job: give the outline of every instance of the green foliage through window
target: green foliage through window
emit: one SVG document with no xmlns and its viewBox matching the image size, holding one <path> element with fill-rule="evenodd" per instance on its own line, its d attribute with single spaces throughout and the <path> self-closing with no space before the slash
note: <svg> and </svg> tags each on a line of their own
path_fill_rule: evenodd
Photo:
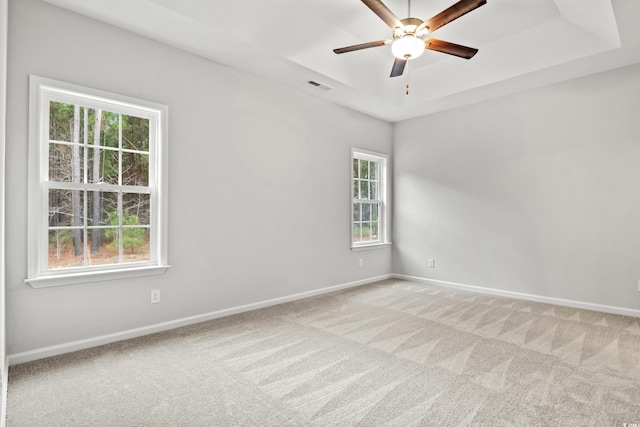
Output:
<svg viewBox="0 0 640 427">
<path fill-rule="evenodd" d="M 150 194 L 141 193 L 118 193 L 119 186 L 149 187 L 150 159 L 150 119 L 85 106 L 80 103 L 75 104 L 49 101 L 49 142 L 48 181 L 52 184 L 49 191 L 49 227 L 56 227 L 49 230 L 49 268 L 60 268 L 82 265 L 109 264 L 149 259 Z M 128 254 L 147 254 L 142 256 L 118 258 L 121 249 Z M 57 183 L 71 184 L 78 189 L 71 190 Z M 106 225 L 114 228 L 99 228 Z M 122 214 L 122 225 L 118 222 Z M 61 227 L 75 227 L 67 229 Z"/>
<path fill-rule="evenodd" d="M 122 245 L 125 250 L 133 251 L 144 245 L 145 241 L 146 230 L 143 228 L 122 228 Z M 107 244 L 107 248 L 116 252 L 119 248 L 119 228 L 110 228 L 105 230 L 105 237 L 109 243 Z M 124 213 L 122 226 L 132 226 L 139 225 L 138 215 Z M 108 217 L 109 225 L 115 226 L 119 226 L 119 216 L 117 211 L 107 213 Z"/>
</svg>

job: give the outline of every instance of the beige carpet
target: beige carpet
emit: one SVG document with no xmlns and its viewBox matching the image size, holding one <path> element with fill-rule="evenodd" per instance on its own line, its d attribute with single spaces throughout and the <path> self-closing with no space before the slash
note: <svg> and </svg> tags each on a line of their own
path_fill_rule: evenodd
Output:
<svg viewBox="0 0 640 427">
<path fill-rule="evenodd" d="M 403 281 L 391 280 L 191 326 L 164 333 L 11 367 L 9 376 L 7 426 L 463 426 L 622 426 L 626 423 L 640 423 L 640 319 L 465 292 Z"/>
</svg>

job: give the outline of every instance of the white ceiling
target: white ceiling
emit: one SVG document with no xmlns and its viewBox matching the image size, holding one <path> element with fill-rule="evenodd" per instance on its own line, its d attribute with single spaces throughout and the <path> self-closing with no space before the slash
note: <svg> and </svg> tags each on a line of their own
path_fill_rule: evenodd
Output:
<svg viewBox="0 0 640 427">
<path fill-rule="evenodd" d="M 44 0 L 50 3 L 135 32 L 227 65 L 251 72 L 379 118 L 393 122 L 581 76 L 640 62 L 640 0 L 487 0 L 487 4 L 439 29 L 429 36 L 480 49 L 470 61 L 430 50 L 408 63 L 403 77 L 389 78 L 393 57 L 388 46 L 335 55 L 331 49 L 365 42 L 391 38 L 391 29 L 359 0 Z M 453 4 L 456 0 L 412 0 L 411 15 L 425 20 Z M 407 16 L 407 0 L 384 0 L 385 5 L 401 19 Z M 329 92 L 314 88 L 306 84 L 309 79 L 330 87 Z M 410 95 L 405 95 L 405 83 L 410 84 Z"/>
</svg>

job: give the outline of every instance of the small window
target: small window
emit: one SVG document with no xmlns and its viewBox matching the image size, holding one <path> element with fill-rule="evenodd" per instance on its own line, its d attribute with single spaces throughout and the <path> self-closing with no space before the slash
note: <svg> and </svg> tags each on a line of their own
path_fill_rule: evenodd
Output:
<svg viewBox="0 0 640 427">
<path fill-rule="evenodd" d="M 359 248 L 385 244 L 389 243 L 388 234 L 388 206 L 387 199 L 388 195 L 387 180 L 387 155 L 356 149 L 352 149 L 352 248 Z"/>
<path fill-rule="evenodd" d="M 26 281 L 35 287 L 58 285 L 162 273 L 166 270 L 166 172 L 165 160 L 167 107 L 64 83 L 31 76 L 29 220 L 29 276 Z"/>
</svg>

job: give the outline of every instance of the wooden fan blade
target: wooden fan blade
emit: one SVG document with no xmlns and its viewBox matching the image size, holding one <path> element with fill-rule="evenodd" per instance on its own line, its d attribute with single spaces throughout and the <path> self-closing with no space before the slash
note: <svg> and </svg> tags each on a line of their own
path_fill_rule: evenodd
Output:
<svg viewBox="0 0 640 427">
<path fill-rule="evenodd" d="M 427 49 L 444 53 L 463 58 L 468 59 L 472 58 L 478 51 L 478 49 L 468 47 L 445 41 L 431 38 L 425 40 L 425 45 Z"/>
<path fill-rule="evenodd" d="M 368 7 L 379 17 L 392 29 L 402 25 L 401 24 L 400 19 L 392 12 L 379 0 L 362 0 L 363 3 Z"/>
<path fill-rule="evenodd" d="M 383 46 L 388 44 L 392 41 L 388 40 L 378 40 L 380 41 L 369 42 L 351 46 L 335 49 L 334 48 L 334 53 L 339 54 L 360 50 L 375 47 Z"/>
<path fill-rule="evenodd" d="M 396 58 L 395 58 L 391 72 L 390 77 L 394 77 L 401 76 L 403 73 L 407 60 Z"/>
<path fill-rule="evenodd" d="M 456 19 L 468 13 L 485 4 L 486 4 L 486 0 L 461 0 L 433 17 L 425 22 L 415 31 L 418 32 L 424 28 L 428 28 L 428 34 Z"/>
</svg>

